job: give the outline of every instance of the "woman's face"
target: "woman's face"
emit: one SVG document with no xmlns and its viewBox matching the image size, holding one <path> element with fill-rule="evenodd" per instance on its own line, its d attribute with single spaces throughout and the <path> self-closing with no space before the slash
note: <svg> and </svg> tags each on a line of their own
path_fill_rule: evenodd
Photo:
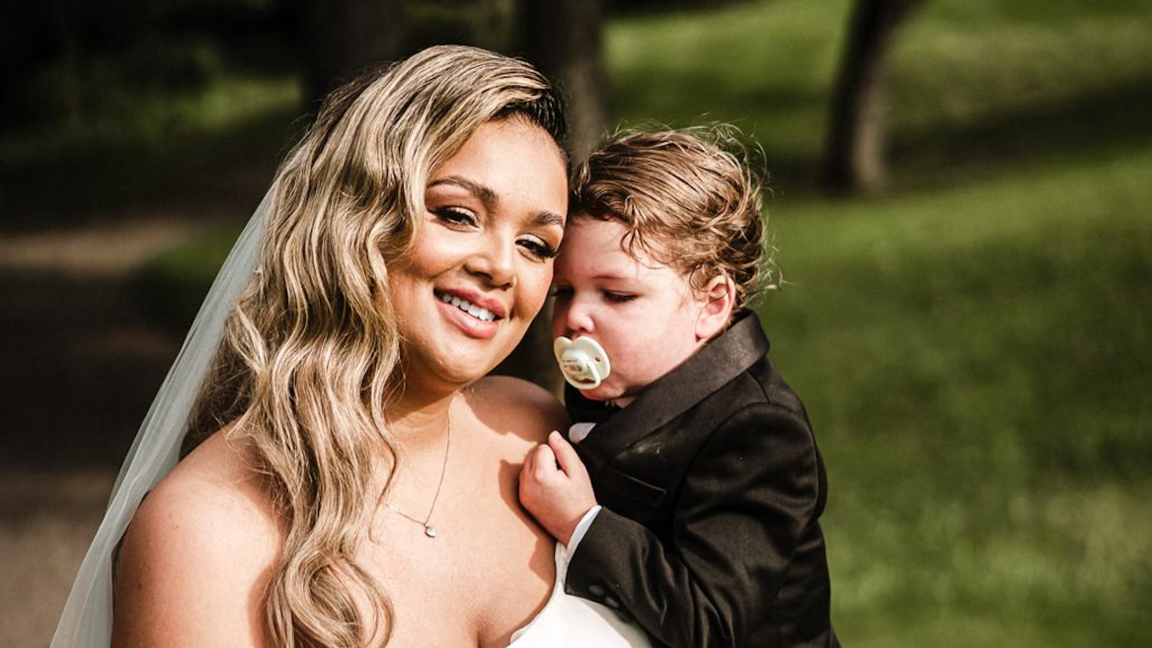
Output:
<svg viewBox="0 0 1152 648">
<path fill-rule="evenodd" d="M 425 190 L 425 220 L 410 251 L 390 268 L 389 283 L 406 357 L 406 390 L 456 388 L 483 377 L 512 351 L 543 304 L 551 282 L 553 259 L 562 239 L 567 203 L 566 165 L 557 146 L 544 130 L 526 121 L 514 118 L 488 122 L 473 134 L 460 151 L 433 173 Z"/>
</svg>

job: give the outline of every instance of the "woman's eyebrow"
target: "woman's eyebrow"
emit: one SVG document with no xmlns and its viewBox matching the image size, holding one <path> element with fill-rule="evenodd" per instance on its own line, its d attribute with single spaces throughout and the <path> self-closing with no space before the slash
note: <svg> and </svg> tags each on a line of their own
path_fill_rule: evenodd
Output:
<svg viewBox="0 0 1152 648">
<path fill-rule="evenodd" d="M 532 224 L 543 226 L 556 226 L 562 228 L 565 226 L 565 219 L 562 215 L 549 211 L 545 210 L 536 213 L 531 220 Z"/>
<path fill-rule="evenodd" d="M 495 192 L 491 188 L 460 176 L 448 176 L 443 178 L 439 178 L 429 183 L 427 188 L 432 188 L 441 185 L 452 185 L 460 187 L 464 189 L 475 196 L 487 206 L 492 207 L 498 203 L 498 198 Z"/>
</svg>

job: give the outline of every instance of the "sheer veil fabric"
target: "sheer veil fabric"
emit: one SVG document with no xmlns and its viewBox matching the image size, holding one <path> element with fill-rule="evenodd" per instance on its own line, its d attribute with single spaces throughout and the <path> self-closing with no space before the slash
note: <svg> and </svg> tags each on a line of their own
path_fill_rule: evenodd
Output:
<svg viewBox="0 0 1152 648">
<path fill-rule="evenodd" d="M 264 224 L 271 209 L 273 190 L 269 190 L 241 234 L 217 276 L 194 321 L 179 353 L 142 423 L 118 476 L 103 520 L 80 568 L 51 643 L 51 648 L 105 648 L 110 645 L 112 622 L 112 554 L 142 499 L 176 464 L 189 415 L 220 339 L 228 316 L 253 273 L 260 249 Z"/>
</svg>

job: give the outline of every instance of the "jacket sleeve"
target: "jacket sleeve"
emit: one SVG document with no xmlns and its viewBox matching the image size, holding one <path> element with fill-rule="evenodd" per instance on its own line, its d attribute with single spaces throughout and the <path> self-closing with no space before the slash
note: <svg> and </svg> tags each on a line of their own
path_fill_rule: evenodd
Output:
<svg viewBox="0 0 1152 648">
<path fill-rule="evenodd" d="M 655 639 L 674 648 L 696 648 L 744 645 L 753 624 L 762 622 L 778 592 L 802 535 L 819 513 L 821 492 L 817 451 L 805 417 L 765 402 L 742 408 L 717 427 L 689 467 L 674 506 L 671 546 L 665 546 L 648 528 L 605 507 L 595 519 L 570 561 L 566 584 L 571 593 L 623 609 Z"/>
</svg>

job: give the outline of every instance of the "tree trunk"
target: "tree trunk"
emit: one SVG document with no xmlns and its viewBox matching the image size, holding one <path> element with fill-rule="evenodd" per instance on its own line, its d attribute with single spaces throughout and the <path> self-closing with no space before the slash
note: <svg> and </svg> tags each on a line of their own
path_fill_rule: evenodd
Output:
<svg viewBox="0 0 1152 648">
<path fill-rule="evenodd" d="M 603 0 L 555 0 L 551 1 L 525 0 L 521 8 L 522 48 L 523 55 L 541 70 L 561 91 L 565 99 L 569 131 L 568 142 L 573 162 L 583 160 L 604 137 L 608 118 L 608 89 L 602 54 L 602 33 L 604 14 Z"/>
<path fill-rule="evenodd" d="M 305 96 L 311 108 L 316 109 L 327 93 L 366 69 L 400 58 L 406 54 L 402 0 L 299 0 L 299 12 L 303 43 L 305 79 Z"/>
<path fill-rule="evenodd" d="M 883 190 L 887 181 L 885 153 L 888 104 L 887 87 L 890 49 L 898 26 L 922 0 L 857 0 L 851 17 L 849 34 L 833 96 L 830 117 L 824 181 L 827 189 L 839 194 L 873 194 Z"/>
</svg>

